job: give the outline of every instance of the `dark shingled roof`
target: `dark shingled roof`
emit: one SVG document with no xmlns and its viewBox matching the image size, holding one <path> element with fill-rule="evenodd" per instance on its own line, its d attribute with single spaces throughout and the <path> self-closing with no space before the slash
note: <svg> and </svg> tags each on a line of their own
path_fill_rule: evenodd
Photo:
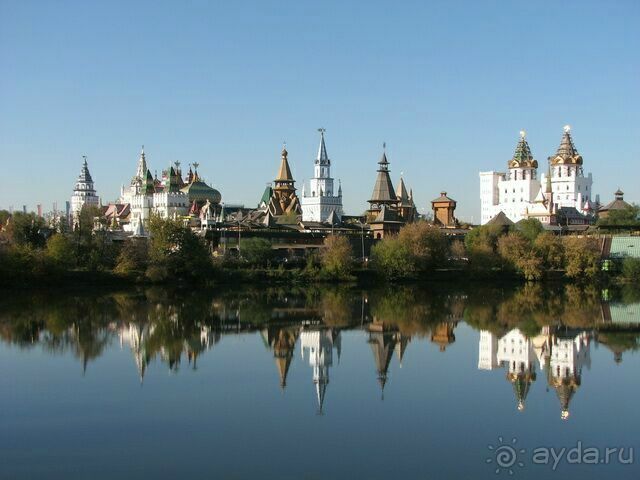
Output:
<svg viewBox="0 0 640 480">
<path fill-rule="evenodd" d="M 388 165 L 389 163 L 385 154 L 384 151 L 379 163 L 378 173 L 371 198 L 368 202 L 373 203 L 397 203 L 397 197 L 389 174 Z"/>
<path fill-rule="evenodd" d="M 447 196 L 447 192 L 442 191 L 439 197 L 431 201 L 431 203 L 435 203 L 448 202 L 457 203 L 456 201 Z"/>
<path fill-rule="evenodd" d="M 489 221 L 486 225 L 511 226 L 515 223 L 509 219 L 504 212 L 500 211 L 496 216 Z"/>
</svg>

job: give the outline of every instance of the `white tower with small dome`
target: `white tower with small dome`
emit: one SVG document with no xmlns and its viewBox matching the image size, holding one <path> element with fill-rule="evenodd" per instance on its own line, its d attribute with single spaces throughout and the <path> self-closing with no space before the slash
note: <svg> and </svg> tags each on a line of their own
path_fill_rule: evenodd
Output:
<svg viewBox="0 0 640 480">
<path fill-rule="evenodd" d="M 328 222 L 332 218 L 336 218 L 340 220 L 343 214 L 342 199 L 342 190 L 340 184 L 336 195 L 334 188 L 334 180 L 331 176 L 331 162 L 327 154 L 324 137 L 325 129 L 321 128 L 319 130 L 321 137 L 317 156 L 315 160 L 314 169 L 314 176 L 309 182 L 309 188 L 307 191 L 307 186 L 303 185 L 301 201 L 303 221 Z"/>
<path fill-rule="evenodd" d="M 74 224 L 77 219 L 84 205 L 95 206 L 99 206 L 99 198 L 96 193 L 94 183 L 88 168 L 87 157 L 83 155 L 83 163 L 80 174 L 76 182 L 71 200 L 71 213 Z"/>
</svg>

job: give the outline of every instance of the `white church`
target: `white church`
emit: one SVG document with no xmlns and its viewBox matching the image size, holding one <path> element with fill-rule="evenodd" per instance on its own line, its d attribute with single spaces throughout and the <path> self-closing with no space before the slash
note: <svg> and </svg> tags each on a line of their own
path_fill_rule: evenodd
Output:
<svg viewBox="0 0 640 480">
<path fill-rule="evenodd" d="M 593 178 L 591 173 L 585 176 L 583 168 L 583 159 L 574 145 L 569 125 L 566 125 L 557 153 L 549 158 L 548 172 L 538 175 L 538 162 L 533 157 L 524 131 L 520 131 L 520 138 L 513 156 L 508 163 L 508 172 L 486 171 L 480 173 L 481 224 L 485 224 L 502 211 L 511 221 L 515 222 L 532 217 L 540 219 L 544 223 L 549 223 L 559 208 L 566 207 L 574 208 L 584 216 L 593 212 L 592 193 Z"/>
<path fill-rule="evenodd" d="M 324 137 L 325 129 L 321 128 L 319 130 L 321 137 L 317 156 L 315 160 L 314 171 L 314 176 L 309 182 L 309 189 L 307 190 L 306 181 L 303 185 L 301 198 L 302 216 L 302 220 L 309 222 L 324 222 L 336 223 L 340 221 L 343 215 L 342 198 L 342 190 L 340 184 L 336 195 L 334 191 L 334 180 L 331 176 L 331 162 L 327 154 Z"/>
</svg>

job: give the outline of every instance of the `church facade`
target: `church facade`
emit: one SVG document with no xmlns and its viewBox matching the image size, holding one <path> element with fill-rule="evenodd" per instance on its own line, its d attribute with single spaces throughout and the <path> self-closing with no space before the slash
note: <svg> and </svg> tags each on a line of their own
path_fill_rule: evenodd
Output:
<svg viewBox="0 0 640 480">
<path fill-rule="evenodd" d="M 508 172 L 486 171 L 480 174 L 481 224 L 485 224 L 502 211 L 513 223 L 532 217 L 551 222 L 558 208 L 574 208 L 582 215 L 588 215 L 593 211 L 592 198 L 592 174 L 584 175 L 582 158 L 574 145 L 569 126 L 565 126 L 563 135 L 556 153 L 548 158 L 549 165 L 547 174 L 538 175 L 538 162 L 533 157 L 524 131 L 520 132 L 520 138 L 512 158 L 508 163 Z M 551 181 L 547 190 L 547 179 Z"/>
</svg>

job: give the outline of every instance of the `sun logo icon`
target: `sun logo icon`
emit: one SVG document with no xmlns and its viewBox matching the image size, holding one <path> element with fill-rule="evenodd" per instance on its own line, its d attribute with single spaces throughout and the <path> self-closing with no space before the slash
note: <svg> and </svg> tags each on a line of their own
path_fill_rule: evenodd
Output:
<svg viewBox="0 0 640 480">
<path fill-rule="evenodd" d="M 516 447 L 517 439 L 512 437 L 511 443 L 505 443 L 503 437 L 498 437 L 499 444 L 495 446 L 493 445 L 488 445 L 488 448 L 493 454 L 485 460 L 487 464 L 495 463 L 496 467 L 495 474 L 499 474 L 503 470 L 509 473 L 509 475 L 514 475 L 514 466 L 524 467 L 524 463 L 519 458 L 519 454 L 523 454 L 527 451 L 524 449 L 519 449 Z"/>
</svg>

